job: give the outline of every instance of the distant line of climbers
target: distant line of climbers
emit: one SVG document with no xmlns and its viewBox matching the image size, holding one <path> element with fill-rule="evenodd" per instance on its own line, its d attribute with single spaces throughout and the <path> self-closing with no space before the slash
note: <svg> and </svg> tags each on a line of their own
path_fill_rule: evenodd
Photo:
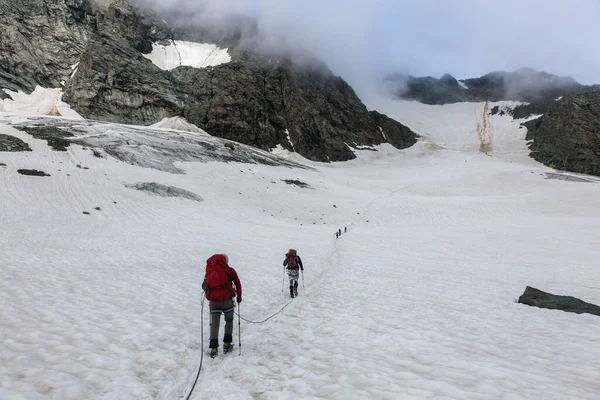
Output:
<svg viewBox="0 0 600 400">
<path fill-rule="evenodd" d="M 336 239 L 340 237 L 342 233 L 341 229 L 342 228 L 338 229 L 339 230 L 335 232 Z M 348 232 L 347 231 L 347 227 L 344 227 L 344 233 Z"/>
</svg>

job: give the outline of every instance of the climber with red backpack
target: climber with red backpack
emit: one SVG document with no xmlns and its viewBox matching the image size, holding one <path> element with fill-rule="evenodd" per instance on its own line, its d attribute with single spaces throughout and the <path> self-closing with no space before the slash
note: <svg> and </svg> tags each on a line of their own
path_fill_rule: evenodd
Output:
<svg viewBox="0 0 600 400">
<path fill-rule="evenodd" d="M 210 356 L 214 357 L 218 355 L 218 339 L 220 324 L 221 314 L 225 314 L 225 331 L 223 339 L 223 349 L 224 353 L 230 352 L 233 348 L 233 341 L 232 334 L 233 330 L 234 308 L 234 297 L 240 304 L 242 301 L 242 287 L 236 271 L 228 265 L 229 258 L 224 254 L 215 254 L 207 260 L 206 272 L 202 287 L 205 292 L 206 299 L 209 300 L 209 305 L 211 317 L 210 338 L 209 346 L 211 350 Z"/>
<path fill-rule="evenodd" d="M 288 253 L 287 253 L 283 262 L 283 266 L 286 267 L 287 272 L 290 283 L 290 293 L 291 299 L 298 295 L 298 286 L 299 270 L 303 271 L 303 267 L 301 258 L 297 255 L 297 251 L 294 249 L 289 249 Z"/>
</svg>

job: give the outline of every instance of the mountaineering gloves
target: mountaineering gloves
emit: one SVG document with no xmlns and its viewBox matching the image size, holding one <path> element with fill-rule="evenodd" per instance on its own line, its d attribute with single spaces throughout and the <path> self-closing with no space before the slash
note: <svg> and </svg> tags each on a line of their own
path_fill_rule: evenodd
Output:
<svg viewBox="0 0 600 400">
<path fill-rule="evenodd" d="M 238 304 L 242 302 L 242 297 L 237 297 L 237 302 Z"/>
</svg>

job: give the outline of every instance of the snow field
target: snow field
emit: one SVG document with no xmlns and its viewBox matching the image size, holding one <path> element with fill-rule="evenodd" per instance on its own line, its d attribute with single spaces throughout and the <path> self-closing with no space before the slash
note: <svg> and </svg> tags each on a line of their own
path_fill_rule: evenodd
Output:
<svg viewBox="0 0 600 400">
<path fill-rule="evenodd" d="M 193 399 L 566 399 L 594 399 L 600 389 L 597 317 L 531 308 L 514 302 L 527 285 L 600 303 L 596 262 L 598 184 L 545 179 L 549 168 L 504 158 L 442 148 L 429 138 L 402 152 L 383 145 L 378 153 L 367 151 L 356 160 L 328 165 L 303 161 L 315 169 L 306 170 L 237 163 L 175 163 L 186 174 L 175 174 L 126 164 L 109 157 L 100 160 L 79 146 L 71 145 L 66 152 L 51 151 L 45 143 L 2 123 L 0 131 L 28 141 L 33 153 L 0 153 L 0 161 L 8 165 L 0 171 L 0 227 L 0 304 L 0 399 L 183 399 L 190 389 L 208 339 L 208 309 L 201 309 L 201 285 L 206 258 L 217 252 L 227 252 L 244 285 L 241 315 L 257 322 L 279 311 L 289 300 L 282 279 L 284 252 L 294 246 L 304 261 L 305 290 L 282 313 L 263 324 L 242 323 L 242 357 L 236 352 L 205 361 Z M 156 196 L 124 187 L 124 183 L 155 182 L 188 190 L 204 198 L 202 202 Z M 52 176 L 43 178 L 18 175 L 16 168 L 42 169 Z M 297 179 L 312 186 L 304 190 L 280 180 Z M 333 232 L 346 226 L 349 230 L 336 240 Z M 200 325 L 204 315 L 204 349 Z M 236 317 L 233 338 L 238 343 Z"/>
<path fill-rule="evenodd" d="M 371 109 L 376 109 L 409 127 L 415 132 L 437 145 L 447 149 L 466 152 L 477 152 L 480 145 L 477 133 L 477 124 L 483 122 L 485 103 L 470 103 L 466 102 L 442 105 L 428 105 L 414 101 L 402 100 L 393 100 L 373 90 L 363 96 L 363 100 Z M 528 129 L 519 126 L 526 121 L 540 116 L 533 116 L 527 119 L 515 120 L 509 115 L 496 115 L 489 115 L 492 134 L 492 156 L 533 166 L 538 164 L 528 156 L 529 152 L 525 138 Z M 501 109 L 512 108 L 523 103 L 512 101 L 489 102 L 490 111 L 495 105 Z"/>
</svg>

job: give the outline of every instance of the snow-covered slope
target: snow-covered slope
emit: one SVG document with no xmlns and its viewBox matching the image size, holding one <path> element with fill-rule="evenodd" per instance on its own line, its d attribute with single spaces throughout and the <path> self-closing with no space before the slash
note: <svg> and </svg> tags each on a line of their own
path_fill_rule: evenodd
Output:
<svg viewBox="0 0 600 400">
<path fill-rule="evenodd" d="M 152 53 L 143 55 L 160 68 L 164 70 L 171 70 L 180 66 L 189 66 L 197 68 L 204 68 L 230 62 L 231 58 L 227 49 L 223 49 L 213 44 L 182 41 L 170 41 L 167 45 L 154 43 Z"/>
<path fill-rule="evenodd" d="M 188 395 L 208 340 L 207 307 L 201 308 L 201 283 L 206 259 L 215 252 L 226 252 L 245 286 L 240 316 L 255 322 L 271 317 L 291 301 L 282 290 L 282 256 L 290 246 L 298 249 L 305 266 L 302 294 L 277 315 L 261 324 L 241 321 L 242 352 L 205 360 L 192 399 L 418 399 L 426 398 L 479 399 L 596 399 L 600 374 L 598 317 L 531 308 L 514 302 L 527 285 L 600 303 L 597 262 L 599 184 L 590 177 L 579 182 L 551 179 L 547 168 L 459 150 L 470 135 L 442 140 L 439 147 L 430 138 L 403 152 L 383 145 L 380 152 L 362 151 L 356 161 L 318 165 L 291 155 L 305 166 L 203 134 L 59 119 L 3 115 L 0 119 L 0 132 L 28 142 L 33 152 L 0 154 L 0 227 L 0 399 L 180 399 Z M 67 151 L 53 151 L 40 132 L 73 132 Z M 23 176 L 17 169 L 40 169 L 51 176 Z M 432 137 L 443 138 L 443 130 L 430 130 Z M 334 231 L 349 228 L 336 241 Z"/>
<path fill-rule="evenodd" d="M 521 123 L 540 116 L 536 115 L 526 119 L 515 120 L 508 114 L 501 115 L 484 112 L 485 103 L 471 103 L 467 102 L 442 105 L 429 105 L 414 101 L 393 99 L 374 90 L 363 95 L 363 99 L 370 108 L 376 109 L 408 126 L 414 131 L 436 145 L 452 150 L 471 152 L 478 152 L 481 144 L 480 138 L 478 134 L 478 126 L 483 126 L 486 121 L 491 139 L 491 150 L 489 154 L 499 158 L 531 164 L 536 163 L 528 156 L 529 152 L 525 138 L 528 129 L 521 127 Z M 488 106 L 490 111 L 494 106 L 503 109 L 509 109 L 524 103 L 510 101 L 490 102 Z"/>
</svg>

